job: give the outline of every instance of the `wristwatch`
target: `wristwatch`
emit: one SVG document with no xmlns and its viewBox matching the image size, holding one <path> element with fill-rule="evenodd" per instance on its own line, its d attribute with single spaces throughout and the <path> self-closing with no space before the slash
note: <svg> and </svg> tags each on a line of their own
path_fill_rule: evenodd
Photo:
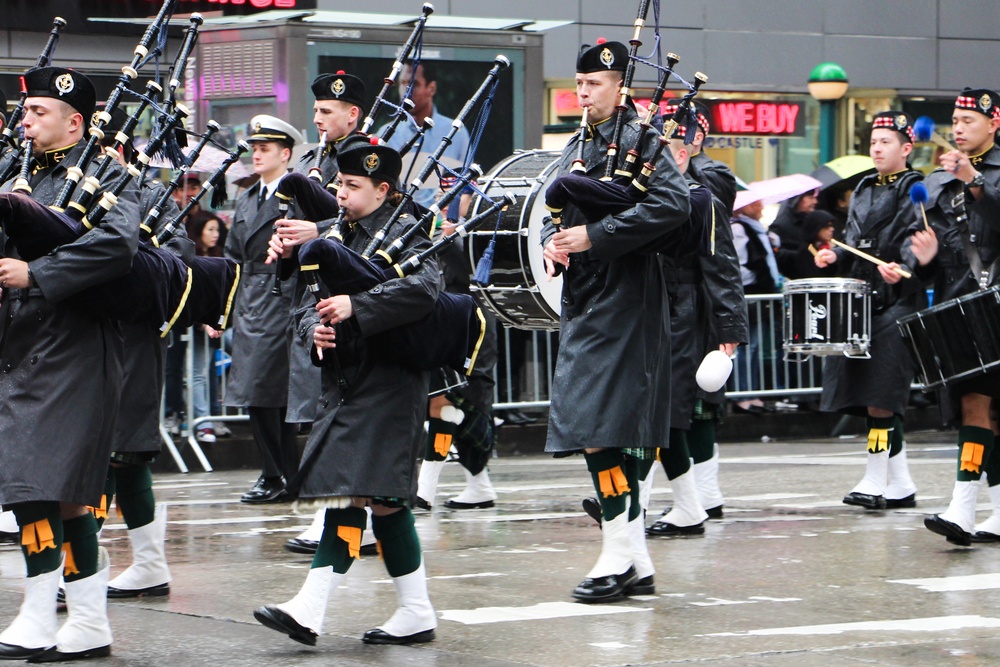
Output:
<svg viewBox="0 0 1000 667">
<path fill-rule="evenodd" d="M 977 172 L 973 179 L 966 185 L 969 187 L 983 187 L 985 183 L 984 175 L 980 172 Z"/>
</svg>

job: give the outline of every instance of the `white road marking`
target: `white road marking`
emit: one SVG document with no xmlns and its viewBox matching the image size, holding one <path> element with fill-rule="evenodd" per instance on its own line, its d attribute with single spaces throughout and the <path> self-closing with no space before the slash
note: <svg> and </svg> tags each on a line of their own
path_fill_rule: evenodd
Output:
<svg viewBox="0 0 1000 667">
<path fill-rule="evenodd" d="M 243 524 L 292 520 L 297 521 L 301 520 L 299 517 L 288 515 L 272 516 L 238 517 L 189 520 L 170 520 L 167 524 L 176 525 L 213 525 L 236 524 Z"/>
<path fill-rule="evenodd" d="M 158 484 L 154 483 L 152 487 L 154 491 L 169 490 L 186 489 L 200 487 L 208 487 L 229 486 L 229 482 L 193 482 L 187 483 L 179 482 L 181 483 Z"/>
<path fill-rule="evenodd" d="M 740 496 L 728 498 L 729 501 L 742 501 L 749 502 L 758 501 L 781 500 L 801 498 L 812 498 L 817 497 L 817 494 L 789 493 L 769 493 L 763 494 L 744 496 Z"/>
<path fill-rule="evenodd" d="M 523 607 L 485 607 L 467 610 L 445 610 L 441 612 L 441 619 L 469 625 L 504 622 L 537 620 L 586 616 L 594 616 L 653 611 L 650 607 L 612 607 L 605 605 L 589 605 L 567 602 L 549 602 Z"/>
<path fill-rule="evenodd" d="M 618 642 L 604 642 L 600 643 L 591 643 L 590 646 L 606 649 L 615 650 L 625 648 L 630 648 L 633 646 L 631 645 Z"/>
<path fill-rule="evenodd" d="M 566 519 L 584 517 L 588 516 L 583 512 L 573 512 L 571 513 L 548 513 L 526 514 L 494 515 L 464 516 L 461 518 L 442 518 L 438 521 L 442 523 L 479 523 L 500 522 Z"/>
<path fill-rule="evenodd" d="M 431 580 L 469 579 L 474 578 L 482 578 L 505 577 L 510 575 L 505 573 L 493 572 L 484 572 L 480 573 L 472 573 L 457 575 L 443 575 L 426 577 Z M 379 580 L 374 580 L 370 583 L 383 584 L 391 584 L 393 583 L 392 579 L 381 579 Z"/>
<path fill-rule="evenodd" d="M 1000 573 L 987 573 L 982 574 L 933 578 L 893 580 L 888 582 L 916 586 L 928 592 L 947 592 L 981 590 L 987 590 L 1000 588 Z"/>
<path fill-rule="evenodd" d="M 896 632 L 900 631 L 921 632 L 941 632 L 973 628 L 1000 628 L 1000 619 L 975 615 L 965 615 L 961 616 L 951 616 L 832 624 L 761 629 L 742 632 L 715 633 L 701 636 L 717 637 L 730 636 L 814 635 L 830 635 L 862 631 Z"/>
</svg>

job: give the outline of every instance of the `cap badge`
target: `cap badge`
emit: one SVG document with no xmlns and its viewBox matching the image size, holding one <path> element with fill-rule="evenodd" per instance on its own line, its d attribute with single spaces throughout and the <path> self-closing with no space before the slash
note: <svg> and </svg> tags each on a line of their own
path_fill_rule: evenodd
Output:
<svg viewBox="0 0 1000 667">
<path fill-rule="evenodd" d="M 906 115 L 900 114 L 895 117 L 895 124 L 897 129 L 901 131 L 905 129 L 907 125 L 907 120 Z"/>
<path fill-rule="evenodd" d="M 343 80 L 338 78 L 332 83 L 331 88 L 332 93 L 336 96 L 339 97 L 346 91 L 346 86 Z"/>
<path fill-rule="evenodd" d="M 984 94 L 979 100 L 980 107 L 983 111 L 987 111 L 991 108 L 992 104 L 992 99 L 988 94 Z"/>
<path fill-rule="evenodd" d="M 259 122 L 255 124 L 254 129 L 254 134 L 258 134 L 261 132 L 262 128 L 262 124 Z"/>
<path fill-rule="evenodd" d="M 376 153 L 372 153 L 365 157 L 363 164 L 364 168 L 368 173 L 370 175 L 378 169 L 380 164 L 380 159 Z"/>
<path fill-rule="evenodd" d="M 73 91 L 76 86 L 71 74 L 65 73 L 56 78 L 55 82 L 55 86 L 60 96 L 67 94 Z"/>
<path fill-rule="evenodd" d="M 615 59 L 613 52 L 609 48 L 605 47 L 600 54 L 600 62 L 610 69 L 613 66 Z"/>
</svg>

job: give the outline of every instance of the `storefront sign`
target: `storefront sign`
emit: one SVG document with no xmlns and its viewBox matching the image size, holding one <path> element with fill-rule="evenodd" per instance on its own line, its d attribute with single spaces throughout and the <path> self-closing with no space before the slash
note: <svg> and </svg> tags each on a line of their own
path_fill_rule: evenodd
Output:
<svg viewBox="0 0 1000 667">
<path fill-rule="evenodd" d="M 805 122 L 802 103 L 792 102 L 769 102 L 754 100 L 707 100 L 706 104 L 710 109 L 712 133 L 726 135 L 787 136 L 805 136 Z"/>
</svg>

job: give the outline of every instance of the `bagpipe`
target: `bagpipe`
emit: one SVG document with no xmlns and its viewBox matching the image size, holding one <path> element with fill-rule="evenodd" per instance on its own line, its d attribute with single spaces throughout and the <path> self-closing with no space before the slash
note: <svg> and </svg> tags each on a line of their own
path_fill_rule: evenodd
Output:
<svg viewBox="0 0 1000 667">
<path fill-rule="evenodd" d="M 697 129 L 697 115 L 691 102 L 708 79 L 700 72 L 695 73 L 693 82 L 688 82 L 674 71 L 680 57 L 672 53 L 666 54 L 666 65 L 660 63 L 659 0 L 652 0 L 656 14 L 656 64 L 637 55 L 641 43 L 639 39 L 651 1 L 641 0 L 633 36 L 630 40 L 629 58 L 623 78 L 613 132 L 607 150 L 604 174 L 599 180 L 587 175 L 585 144 L 589 128 L 585 108 L 578 137 L 578 152 L 569 173 L 555 178 L 546 191 L 545 204 L 551 215 L 553 224 L 559 226 L 565 207 L 570 203 L 574 204 L 590 222 L 619 213 L 643 201 L 648 194 L 658 161 L 678 126 L 684 126 L 684 143 L 690 144 Z M 627 152 L 620 168 L 617 161 L 626 116 L 631 106 L 630 99 L 636 66 L 639 61 L 659 71 L 657 83 L 634 144 Z M 672 114 L 663 120 L 662 131 L 657 131 L 655 122 L 660 110 L 660 104 L 672 75 L 687 91 Z M 650 132 L 654 133 L 657 144 L 648 160 L 640 161 Z"/>
<path fill-rule="evenodd" d="M 295 174 L 286 175 L 278 185 L 279 210 L 289 211 L 293 201 L 307 219 L 315 221 L 328 219 L 340 211 L 326 237 L 307 242 L 298 251 L 299 267 L 308 291 L 320 299 L 324 293 L 350 294 L 368 290 L 389 280 L 403 278 L 413 273 L 448 244 L 510 205 L 509 199 L 490 200 L 481 213 L 458 228 L 457 234 L 443 239 L 418 255 L 399 261 L 401 255 L 417 235 L 429 233 L 438 214 L 482 173 L 469 156 L 454 185 L 429 210 L 419 211 L 419 219 L 390 243 L 386 242 L 394 225 L 406 214 L 413 211 L 412 198 L 434 169 L 473 108 L 488 94 L 483 106 L 487 114 L 499 74 L 510 62 L 499 55 L 483 82 L 457 115 L 450 130 L 410 184 L 397 207 L 360 254 L 343 244 L 344 211 L 339 209 L 335 198 L 314 180 Z M 368 346 L 378 357 L 420 370 L 434 370 L 447 365 L 467 374 L 472 372 L 485 332 L 485 318 L 470 296 L 441 292 L 430 313 L 417 321 L 367 338 Z M 476 139 L 471 145 L 476 146 L 485 121 L 481 110 Z"/>
<path fill-rule="evenodd" d="M 434 6 L 430 3 L 423 3 L 422 12 L 413 30 L 405 42 L 393 64 L 390 73 L 384 80 L 384 85 L 375 99 L 368 114 L 363 123 L 359 133 L 365 135 L 369 134 L 376 121 L 377 116 L 382 106 L 390 103 L 385 99 L 389 91 L 395 84 L 404 64 L 416 45 L 419 49 L 428 17 L 434 12 Z M 397 115 L 401 115 L 401 110 L 397 108 Z M 388 140 L 389 136 L 384 136 L 383 140 Z"/>
<path fill-rule="evenodd" d="M 123 75 L 103 110 L 95 114 L 89 140 L 77 164 L 67 169 L 67 179 L 55 202 L 48 206 L 29 197 L 31 190 L 28 180 L 32 162 L 31 141 L 26 141 L 19 175 L 11 192 L 0 194 L 0 224 L 21 259 L 29 262 L 77 240 L 100 225 L 135 178 L 140 178 L 152 159 L 179 130 L 189 113 L 183 105 L 174 103 L 170 114 L 160 108 L 152 97 L 163 89 L 155 82 L 148 82 L 145 95 L 133 92 L 128 84 L 136 77 L 153 40 L 164 31 L 175 0 L 167 0 L 137 46 L 131 63 L 122 69 Z M 238 279 L 238 266 L 223 258 L 195 257 L 191 266 L 161 246 L 176 230 L 180 220 L 170 221 L 152 243 L 148 231 L 155 227 L 169 197 L 169 189 L 142 223 L 141 240 L 128 273 L 107 283 L 84 290 L 74 297 L 74 305 L 101 316 L 129 322 L 150 323 L 164 336 L 176 325 L 185 326 L 200 322 L 224 328 Z M 152 105 L 163 116 L 158 129 L 132 162 L 108 184 L 113 157 L 119 157 L 142 113 Z M 111 128 L 112 118 L 126 92 L 141 99 L 138 108 L 117 128 Z M 184 166 L 186 172 L 217 127 L 213 125 Z M 115 131 L 115 141 L 101 158 L 99 153 L 106 129 Z M 77 199 L 67 206 L 79 181 L 84 183 Z M 216 173 L 215 184 L 223 177 Z M 92 201 L 100 190 L 99 201 Z"/>
<path fill-rule="evenodd" d="M 0 150 L 4 151 L 3 164 L 0 164 L 0 184 L 8 181 L 15 173 L 19 164 L 16 155 L 18 144 L 17 128 L 23 118 L 27 96 L 27 90 L 22 90 L 18 103 L 8 116 L 0 138 Z M 35 67 L 49 66 L 59 40 L 61 29 L 66 25 L 66 21 L 60 17 L 55 17 L 47 42 L 36 62 Z"/>
</svg>

